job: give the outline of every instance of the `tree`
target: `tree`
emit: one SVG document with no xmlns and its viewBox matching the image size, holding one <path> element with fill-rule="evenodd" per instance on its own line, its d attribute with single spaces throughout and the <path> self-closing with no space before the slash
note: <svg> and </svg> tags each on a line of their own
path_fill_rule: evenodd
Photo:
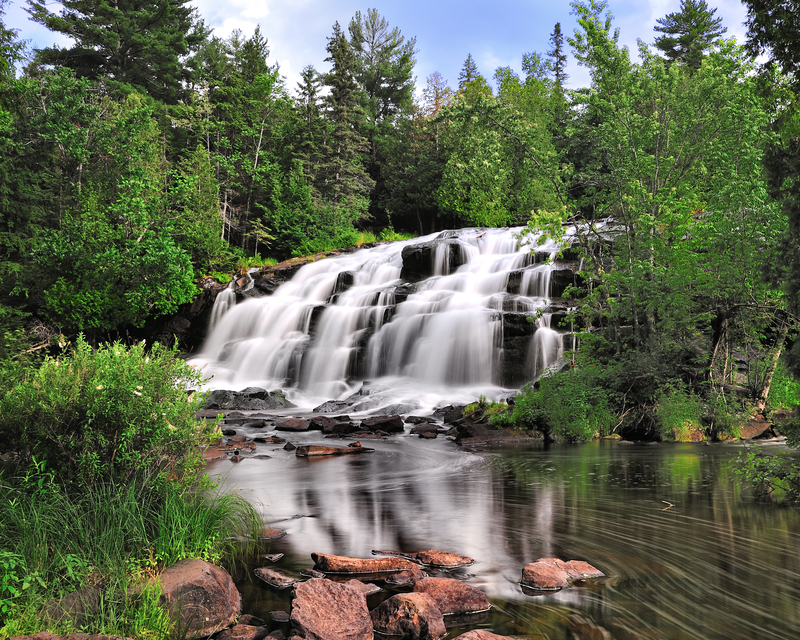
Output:
<svg viewBox="0 0 800 640">
<path fill-rule="evenodd" d="M 748 46 L 754 54 L 769 52 L 772 61 L 778 62 L 786 74 L 794 74 L 796 82 L 800 82 L 800 74 L 797 73 L 800 68 L 800 3 L 796 0 L 743 0 L 748 10 L 746 24 L 748 28 Z"/>
<path fill-rule="evenodd" d="M 325 183 L 323 189 L 325 198 L 335 206 L 349 211 L 355 220 L 363 216 L 368 203 L 367 195 L 375 183 L 364 168 L 363 158 L 369 149 L 368 140 L 361 134 L 365 115 L 362 106 L 362 95 L 355 77 L 357 62 L 354 52 L 337 21 L 332 35 L 328 40 L 326 62 L 333 63 L 330 72 L 325 76 L 326 84 L 331 89 L 326 101 L 326 118 L 332 126 L 326 144 L 326 154 L 323 169 Z"/>
<path fill-rule="evenodd" d="M 106 78 L 116 85 L 129 85 L 141 88 L 149 94 L 166 102 L 175 102 L 184 97 L 183 82 L 189 80 L 189 69 L 183 65 L 183 59 L 198 49 L 207 36 L 207 30 L 188 0 L 120 0 L 110 3 L 105 0 L 63 0 L 60 13 L 51 12 L 42 0 L 30 0 L 28 12 L 34 21 L 75 40 L 69 48 L 51 47 L 37 51 L 37 62 L 47 65 L 65 66 L 74 69 L 78 77 Z"/>
<path fill-rule="evenodd" d="M 459 82 L 458 87 L 461 92 L 471 83 L 480 77 L 476 64 L 470 52 L 464 62 L 458 77 Z"/>
<path fill-rule="evenodd" d="M 680 61 L 695 70 L 699 69 L 704 54 L 712 45 L 714 41 L 728 30 L 721 26 L 722 18 L 714 18 L 717 8 L 709 9 L 705 0 L 681 0 L 681 11 L 668 14 L 664 17 L 656 20 L 655 31 L 665 34 L 656 38 L 655 46 L 664 53 L 670 62 Z"/>
<path fill-rule="evenodd" d="M 550 65 L 556 85 L 562 88 L 564 84 L 569 77 L 566 73 L 566 68 L 567 56 L 564 50 L 564 38 L 561 29 L 560 23 L 556 23 L 550 37 L 549 41 L 553 48 L 546 53 L 550 59 Z"/>
</svg>

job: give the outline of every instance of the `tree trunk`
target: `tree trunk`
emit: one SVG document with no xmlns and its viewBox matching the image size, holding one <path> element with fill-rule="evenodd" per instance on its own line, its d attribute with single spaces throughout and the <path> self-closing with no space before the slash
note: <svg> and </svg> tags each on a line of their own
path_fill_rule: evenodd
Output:
<svg viewBox="0 0 800 640">
<path fill-rule="evenodd" d="M 757 397 L 757 401 L 756 405 L 759 410 L 763 410 L 765 408 L 771 384 L 788 330 L 788 323 L 782 322 L 781 326 L 773 348 L 773 352 L 770 357 L 761 388 Z"/>
</svg>

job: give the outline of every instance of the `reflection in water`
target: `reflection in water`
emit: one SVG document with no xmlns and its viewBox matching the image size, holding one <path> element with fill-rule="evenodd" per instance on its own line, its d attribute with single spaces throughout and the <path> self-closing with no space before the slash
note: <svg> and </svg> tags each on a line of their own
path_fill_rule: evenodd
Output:
<svg viewBox="0 0 800 640">
<path fill-rule="evenodd" d="M 374 548 L 417 550 L 434 548 L 469 555 L 477 560 L 460 575 L 489 595 L 495 605 L 487 621 L 476 625 L 498 633 L 536 638 L 570 638 L 566 620 L 573 615 L 606 629 L 614 639 L 794 639 L 800 620 L 800 512 L 755 504 L 734 482 L 731 470 L 739 448 L 731 445 L 707 446 L 687 445 L 625 446 L 611 441 L 586 445 L 468 452 L 446 440 L 424 441 L 409 435 L 374 443 L 375 454 L 309 461 L 277 448 L 268 460 L 247 460 L 235 466 L 223 460 L 210 468 L 261 508 L 270 524 L 290 533 L 272 548 L 287 555 L 276 567 L 291 573 L 311 566 L 311 551 L 367 557 Z M 544 556 L 587 560 L 609 576 L 555 594 L 526 596 L 518 584 L 523 565 Z M 246 605 L 255 615 L 275 608 L 288 609 L 288 594 L 278 595 L 263 585 L 242 585 Z M 319 434 L 292 435 L 294 444 L 322 442 Z"/>
</svg>

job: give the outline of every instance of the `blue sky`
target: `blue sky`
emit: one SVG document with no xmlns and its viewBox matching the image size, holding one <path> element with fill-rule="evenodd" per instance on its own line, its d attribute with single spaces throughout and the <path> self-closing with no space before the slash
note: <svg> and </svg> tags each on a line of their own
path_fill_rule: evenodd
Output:
<svg viewBox="0 0 800 640">
<path fill-rule="evenodd" d="M 356 11 L 374 8 L 407 37 L 416 36 L 418 53 L 415 71 L 418 86 L 423 86 L 428 75 L 438 70 L 452 87 L 456 85 L 458 74 L 467 55 L 471 53 L 481 73 L 490 80 L 498 66 L 509 66 L 519 72 L 522 54 L 531 51 L 546 52 L 554 23 L 561 22 L 563 33 L 571 35 L 576 25 L 568 0 L 496 0 L 492 2 L 427 0 L 384 0 L 365 3 L 358 0 L 228 0 L 193 0 L 193 4 L 217 36 L 226 37 L 237 28 L 249 36 L 258 24 L 269 42 L 272 62 L 278 62 L 290 90 L 295 87 L 302 67 L 310 63 L 320 71 L 327 70 L 325 46 L 336 20 L 345 28 Z M 620 30 L 621 42 L 635 51 L 637 37 L 652 44 L 656 19 L 680 8 L 680 0 L 608 0 L 609 7 Z M 6 6 L 5 24 L 18 30 L 21 38 L 30 40 L 33 46 L 46 46 L 67 41 L 28 20 L 23 0 L 11 0 Z M 739 42 L 744 42 L 746 10 L 739 0 L 708 0 L 709 7 L 714 7 L 728 29 L 726 36 L 735 36 Z M 568 69 L 571 87 L 586 86 L 589 81 L 586 70 L 577 66 L 571 56 Z"/>
</svg>

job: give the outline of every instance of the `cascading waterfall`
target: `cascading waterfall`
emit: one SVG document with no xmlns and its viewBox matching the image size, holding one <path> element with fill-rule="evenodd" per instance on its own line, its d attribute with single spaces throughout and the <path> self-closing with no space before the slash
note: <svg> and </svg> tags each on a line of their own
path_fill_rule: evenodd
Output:
<svg viewBox="0 0 800 640">
<path fill-rule="evenodd" d="M 472 400 L 480 394 L 495 399 L 533 378 L 562 357 L 564 331 L 551 326 L 551 318 L 565 308 L 554 305 L 552 273 L 570 273 L 565 266 L 550 260 L 557 248 L 553 244 L 536 245 L 536 237 L 520 236 L 521 229 L 463 229 L 375 247 L 307 264 L 270 296 L 253 298 L 231 306 L 235 297 L 231 288 L 219 293 L 212 315 L 212 328 L 200 353 L 191 363 L 202 366 L 212 388 L 241 389 L 248 386 L 286 389 L 296 405 L 305 406 L 351 394 L 367 379 L 387 404 L 403 402 L 423 407 L 446 401 Z"/>
</svg>

